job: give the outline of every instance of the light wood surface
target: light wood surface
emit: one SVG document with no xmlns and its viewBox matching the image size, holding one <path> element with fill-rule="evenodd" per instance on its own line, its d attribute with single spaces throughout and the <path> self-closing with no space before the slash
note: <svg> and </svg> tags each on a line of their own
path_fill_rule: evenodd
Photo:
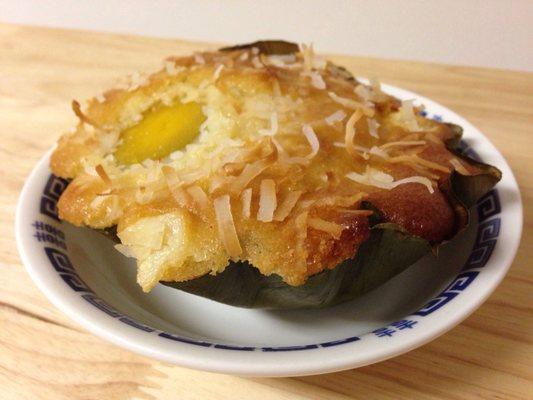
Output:
<svg viewBox="0 0 533 400">
<path fill-rule="evenodd" d="M 52 306 L 38 290 L 22 267 L 16 248 L 13 230 L 15 205 L 24 180 L 40 157 L 74 121 L 69 105 L 72 98 L 83 99 L 99 92 L 122 75 L 156 68 L 165 56 L 206 48 L 206 45 L 170 40 L 24 27 L 0 24 L 0 159 L 2 167 L 0 198 L 0 399 L 349 399 L 445 398 L 450 399 L 533 399 L 533 271 L 531 267 L 533 222 L 533 74 L 353 57 L 331 57 L 358 75 L 380 77 L 382 81 L 409 89 L 436 100 L 463 115 L 481 129 L 504 154 L 517 176 L 525 207 L 525 222 L 522 243 L 514 264 L 502 284 L 483 306 L 462 324 L 433 342 L 399 357 L 359 369 L 317 376 L 277 379 L 250 379 L 195 371 L 158 362 L 123 350 L 89 334 Z"/>
</svg>

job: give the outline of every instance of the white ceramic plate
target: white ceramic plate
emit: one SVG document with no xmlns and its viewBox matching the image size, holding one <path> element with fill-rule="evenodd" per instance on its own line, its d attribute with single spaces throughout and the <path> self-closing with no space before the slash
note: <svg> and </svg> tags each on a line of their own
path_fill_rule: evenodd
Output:
<svg viewBox="0 0 533 400">
<path fill-rule="evenodd" d="M 114 250 L 109 240 L 94 231 L 74 227 L 57 219 L 56 203 L 67 182 L 51 175 L 48 165 L 50 152 L 42 158 L 26 182 L 19 201 L 16 218 L 16 232 L 19 251 L 30 276 L 53 304 L 91 332 L 121 346 L 154 358 L 197 369 L 248 376 L 291 376 L 323 373 L 358 367 L 395 356 L 422 345 L 454 327 L 480 306 L 501 281 L 513 260 L 521 236 L 522 210 L 518 186 L 509 167 L 499 152 L 475 127 L 449 109 L 413 93 L 386 85 L 385 90 L 402 99 L 413 99 L 426 105 L 430 117 L 458 124 L 464 128 L 464 142 L 472 155 L 501 169 L 504 179 L 472 209 L 473 221 L 469 229 L 444 247 L 438 259 L 430 255 L 384 285 L 354 301 L 324 310 L 290 311 L 273 311 L 241 309 L 213 302 L 160 285 L 147 295 L 136 285 L 134 264 Z"/>
</svg>

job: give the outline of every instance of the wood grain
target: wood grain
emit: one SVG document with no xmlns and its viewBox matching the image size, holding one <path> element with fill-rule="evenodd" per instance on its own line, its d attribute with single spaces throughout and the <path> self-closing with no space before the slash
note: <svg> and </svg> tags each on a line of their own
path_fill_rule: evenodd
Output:
<svg viewBox="0 0 533 400">
<path fill-rule="evenodd" d="M 160 363 L 113 346 L 87 333 L 54 308 L 36 288 L 22 267 L 16 248 L 13 230 L 15 204 L 24 180 L 38 159 L 75 120 L 68 106 L 72 98 L 82 99 L 97 93 L 121 76 L 138 70 L 147 71 L 156 68 L 165 56 L 210 47 L 206 44 L 128 36 L 5 25 L 0 24 L 0 158 L 3 167 L 0 197 L 0 399 L 244 399 L 365 399 L 370 398 L 525 399 L 533 397 L 533 286 L 533 271 L 528 264 L 532 258 L 533 208 L 533 74 L 494 70 L 353 57 L 331 57 L 358 75 L 379 76 L 381 80 L 414 91 L 438 101 L 463 115 L 481 129 L 504 154 L 517 176 L 525 205 L 525 220 L 523 240 L 514 264 L 504 282 L 481 308 L 458 327 L 433 342 L 402 356 L 367 367 L 327 375 L 281 379 L 248 379 L 195 371 Z"/>
</svg>

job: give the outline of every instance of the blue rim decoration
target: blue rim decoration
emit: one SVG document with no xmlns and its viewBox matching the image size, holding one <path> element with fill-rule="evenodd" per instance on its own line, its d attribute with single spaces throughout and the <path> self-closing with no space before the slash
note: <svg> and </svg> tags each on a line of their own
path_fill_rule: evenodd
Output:
<svg viewBox="0 0 533 400">
<path fill-rule="evenodd" d="M 35 228 L 34 238 L 43 244 L 43 249 L 52 267 L 65 283 L 84 300 L 107 315 L 135 329 L 173 341 L 204 347 L 210 347 L 223 350 L 238 351 L 287 352 L 331 347 L 359 341 L 362 337 L 356 336 L 314 344 L 273 347 L 261 347 L 230 345 L 197 340 L 169 333 L 147 326 L 124 315 L 101 299 L 81 278 L 76 271 L 67 254 L 66 235 L 57 227 L 62 224 L 57 215 L 57 201 L 69 182 L 52 174 L 46 184 L 39 204 L 40 214 L 49 219 L 48 222 L 36 221 L 31 225 Z M 433 313 L 454 299 L 474 281 L 490 258 L 495 247 L 501 229 L 501 204 L 497 190 L 493 189 L 481 198 L 476 205 L 478 217 L 478 227 L 475 242 L 468 258 L 460 272 L 444 290 L 420 309 L 404 319 L 393 322 L 389 325 L 370 332 L 381 339 L 394 336 L 397 332 L 408 329 L 415 329 L 419 318 L 423 318 Z M 469 157 L 479 160 L 479 156 L 462 141 L 462 148 Z"/>
</svg>

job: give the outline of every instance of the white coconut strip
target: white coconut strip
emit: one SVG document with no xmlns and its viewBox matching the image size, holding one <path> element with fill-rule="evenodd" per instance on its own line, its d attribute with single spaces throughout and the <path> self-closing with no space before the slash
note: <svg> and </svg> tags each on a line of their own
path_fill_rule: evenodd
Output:
<svg viewBox="0 0 533 400">
<path fill-rule="evenodd" d="M 308 159 L 311 159 L 316 156 L 320 148 L 320 143 L 313 129 L 310 125 L 305 125 L 302 127 L 302 131 L 305 136 L 311 147 L 311 153 L 305 157 Z"/>
<path fill-rule="evenodd" d="M 308 218 L 308 226 L 313 229 L 321 231 L 328 233 L 336 239 L 340 238 L 344 229 L 343 226 L 336 223 L 324 220 L 320 218 Z"/>
<path fill-rule="evenodd" d="M 345 132 L 345 146 L 348 153 L 352 155 L 360 155 L 357 151 L 353 142 L 354 138 L 356 134 L 356 129 L 355 125 L 363 115 L 361 108 L 357 108 L 355 112 L 351 115 L 346 125 Z"/>
<path fill-rule="evenodd" d="M 367 167 L 367 169 L 363 175 L 355 172 L 351 172 L 346 175 L 346 177 L 358 183 L 369 186 L 372 186 L 383 189 L 390 190 L 400 185 L 410 183 L 417 183 L 425 185 L 429 192 L 433 193 L 434 191 L 432 183 L 428 178 L 420 176 L 413 176 L 395 181 L 392 176 L 374 168 Z"/>
<path fill-rule="evenodd" d="M 343 110 L 339 110 L 337 111 L 325 118 L 326 125 L 327 124 L 331 126 L 335 124 L 336 122 L 340 122 L 344 120 L 346 116 L 346 114 Z"/>
<path fill-rule="evenodd" d="M 253 193 L 252 188 L 248 188 L 243 191 L 241 196 L 242 206 L 242 212 L 243 218 L 248 219 L 250 218 L 251 212 L 251 205 L 252 195 Z"/>
<path fill-rule="evenodd" d="M 219 236 L 226 251 L 231 258 L 237 257 L 242 254 L 242 250 L 236 230 L 231 209 L 230 199 L 229 195 L 222 195 L 214 200 L 214 206 Z"/>
<path fill-rule="evenodd" d="M 471 174 L 459 160 L 455 158 L 453 158 L 448 161 L 452 164 L 452 165 L 456 171 L 463 175 L 467 175 L 467 176 L 471 175 Z"/>
<path fill-rule="evenodd" d="M 277 207 L 276 186 L 274 180 L 270 179 L 265 179 L 261 181 L 260 188 L 260 192 L 259 209 L 257 215 L 257 220 L 264 222 L 272 222 L 274 213 Z"/>
<path fill-rule="evenodd" d="M 274 214 L 273 220 L 278 221 L 284 221 L 290 214 L 296 205 L 303 192 L 301 191 L 292 191 L 287 194 L 282 202 L 276 210 Z"/>
</svg>

